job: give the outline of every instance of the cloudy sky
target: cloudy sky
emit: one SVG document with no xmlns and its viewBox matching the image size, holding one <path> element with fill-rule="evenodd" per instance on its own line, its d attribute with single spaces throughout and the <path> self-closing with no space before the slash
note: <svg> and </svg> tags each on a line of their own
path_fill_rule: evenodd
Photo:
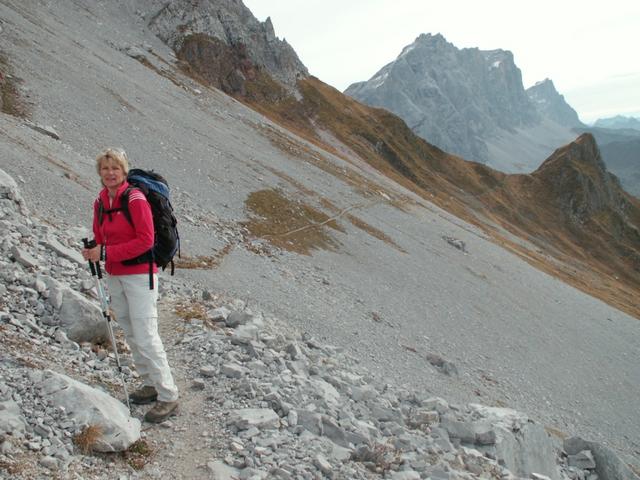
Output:
<svg viewBox="0 0 640 480">
<path fill-rule="evenodd" d="M 244 0 L 245 5 L 263 22 L 270 15 L 278 38 L 286 38 L 312 74 L 342 91 L 352 83 L 369 79 L 381 68 L 399 55 L 403 47 L 412 43 L 420 33 L 440 33 L 458 48 L 477 47 L 484 50 L 501 48 L 513 52 L 516 64 L 521 69 L 525 88 L 545 78 L 552 79 L 557 89 L 585 122 L 618 114 L 640 116 L 640 0 L 609 0 L 605 2 L 587 2 L 583 0 L 537 0 L 533 2 L 496 0 Z"/>
</svg>

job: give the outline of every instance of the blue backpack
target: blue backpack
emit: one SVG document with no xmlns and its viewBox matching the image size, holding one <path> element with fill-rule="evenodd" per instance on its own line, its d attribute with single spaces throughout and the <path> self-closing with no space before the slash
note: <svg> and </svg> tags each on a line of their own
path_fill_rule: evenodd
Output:
<svg viewBox="0 0 640 480">
<path fill-rule="evenodd" d="M 154 172 L 140 169 L 131 169 L 127 177 L 127 181 L 131 186 L 124 191 L 121 197 L 121 207 L 113 209 L 104 209 L 101 202 L 99 206 L 99 221 L 101 225 L 105 214 L 109 215 L 116 211 L 122 211 L 129 223 L 134 225 L 128 208 L 129 194 L 132 189 L 136 188 L 144 194 L 150 205 L 152 213 L 154 226 L 154 245 L 150 250 L 137 257 L 121 262 L 126 265 L 134 265 L 149 262 L 150 289 L 153 289 L 153 263 L 164 270 L 171 264 L 171 275 L 174 275 L 175 265 L 173 259 L 176 254 L 180 255 L 180 242 L 176 219 L 170 200 L 170 193 L 168 182 L 160 175 Z"/>
</svg>

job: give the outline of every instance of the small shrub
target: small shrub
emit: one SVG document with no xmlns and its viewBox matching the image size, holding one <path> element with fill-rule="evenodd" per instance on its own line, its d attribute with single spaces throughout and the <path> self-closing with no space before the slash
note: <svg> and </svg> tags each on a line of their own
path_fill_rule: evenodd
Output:
<svg viewBox="0 0 640 480">
<path fill-rule="evenodd" d="M 99 439 L 100 439 L 103 433 L 102 428 L 98 425 L 88 425 L 83 431 L 76 435 L 73 439 L 74 444 L 78 447 L 81 452 L 86 455 L 92 452 Z"/>
<path fill-rule="evenodd" d="M 130 445 L 128 449 L 123 454 L 125 460 L 129 466 L 136 470 L 142 470 L 149 461 L 154 453 L 154 451 L 145 439 L 140 439 L 139 440 Z"/>
</svg>

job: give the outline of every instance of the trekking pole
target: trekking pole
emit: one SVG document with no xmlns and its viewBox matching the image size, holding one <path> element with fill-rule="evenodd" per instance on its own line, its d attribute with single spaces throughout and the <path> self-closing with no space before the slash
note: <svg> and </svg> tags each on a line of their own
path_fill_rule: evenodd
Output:
<svg viewBox="0 0 640 480">
<path fill-rule="evenodd" d="M 99 261 L 93 262 L 89 260 L 89 265 L 92 275 L 95 279 L 96 283 L 96 287 L 100 298 L 102 313 L 106 321 L 118 369 L 121 377 L 127 405 L 127 406 L 131 412 L 131 409 L 128 392 L 122 368 L 120 361 L 115 338 L 111 322 L 111 317 L 108 304 L 107 295 L 102 284 L 102 273 Z M 92 248 L 96 246 L 94 239 L 90 243 L 87 238 L 83 238 L 82 240 L 86 249 Z"/>
</svg>

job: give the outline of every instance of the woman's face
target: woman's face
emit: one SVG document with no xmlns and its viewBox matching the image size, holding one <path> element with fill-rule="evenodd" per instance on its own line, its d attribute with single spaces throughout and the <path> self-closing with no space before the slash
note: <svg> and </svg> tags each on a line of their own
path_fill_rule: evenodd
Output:
<svg viewBox="0 0 640 480">
<path fill-rule="evenodd" d="M 112 159 L 108 158 L 101 162 L 100 175 L 103 185 L 109 189 L 116 189 L 125 181 L 125 175 L 121 166 Z"/>
</svg>

